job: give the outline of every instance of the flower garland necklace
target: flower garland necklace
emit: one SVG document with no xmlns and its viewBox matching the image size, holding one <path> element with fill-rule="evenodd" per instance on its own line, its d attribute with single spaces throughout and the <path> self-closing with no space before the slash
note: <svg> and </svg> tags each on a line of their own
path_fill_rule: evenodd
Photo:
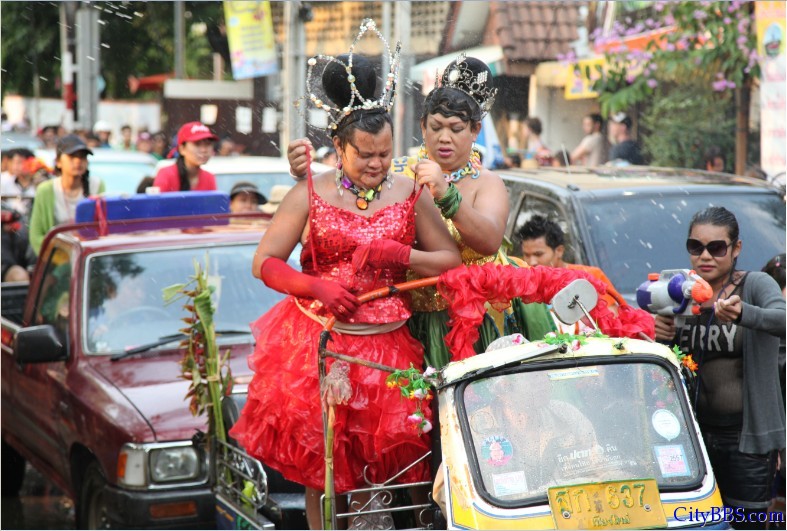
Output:
<svg viewBox="0 0 787 531">
<path fill-rule="evenodd" d="M 482 166 L 481 162 L 480 153 L 473 147 L 468 161 L 463 167 L 450 173 L 443 173 L 446 182 L 453 183 L 460 181 L 464 177 L 469 176 L 473 179 L 477 179 L 480 175 L 480 171 Z M 429 160 L 428 154 L 424 145 L 422 145 L 419 150 L 418 157 L 419 160 Z"/>
</svg>

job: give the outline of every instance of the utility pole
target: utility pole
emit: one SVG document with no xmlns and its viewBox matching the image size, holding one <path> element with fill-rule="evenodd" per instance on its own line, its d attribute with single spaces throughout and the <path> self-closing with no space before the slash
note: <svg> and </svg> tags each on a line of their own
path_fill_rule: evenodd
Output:
<svg viewBox="0 0 787 531">
<path fill-rule="evenodd" d="M 81 4 L 76 12 L 76 32 L 77 40 L 76 45 L 77 67 L 77 97 L 78 109 L 77 124 L 81 129 L 91 130 L 96 120 L 99 99 L 98 88 L 98 80 L 100 69 L 99 27 L 98 23 L 99 17 L 98 10 L 90 4 Z"/>
<path fill-rule="evenodd" d="M 411 18 L 411 2 L 407 1 L 395 2 L 394 8 L 395 26 L 395 37 L 394 42 L 400 41 L 402 46 L 402 52 L 400 56 L 399 82 L 397 89 L 398 93 L 394 113 L 394 128 L 395 132 L 394 151 L 399 157 L 407 154 L 407 149 L 414 143 L 413 136 L 414 119 L 412 90 L 408 86 L 409 71 L 412 64 L 412 57 L 410 44 Z"/>
<path fill-rule="evenodd" d="M 74 35 L 73 30 L 74 12 L 75 6 L 73 2 L 64 2 L 60 4 L 60 32 L 61 66 L 62 94 L 65 105 L 66 111 L 61 120 L 61 124 L 69 131 L 73 130 L 74 121 L 77 117 L 75 112 L 74 67 L 73 59 L 74 55 Z"/>
<path fill-rule="evenodd" d="M 286 147 L 291 140 L 305 136 L 305 122 L 293 104 L 295 99 L 305 94 L 305 40 L 304 21 L 301 16 L 302 10 L 302 2 L 284 2 L 284 18 L 285 36 L 282 79 L 282 97 L 281 101 L 283 118 L 280 134 L 280 151 L 284 156 Z M 307 108 L 302 105 L 301 112 L 308 112 Z"/>
<path fill-rule="evenodd" d="M 174 5 L 175 59 L 175 79 L 183 79 L 185 76 L 185 49 L 184 0 L 175 0 Z"/>
</svg>

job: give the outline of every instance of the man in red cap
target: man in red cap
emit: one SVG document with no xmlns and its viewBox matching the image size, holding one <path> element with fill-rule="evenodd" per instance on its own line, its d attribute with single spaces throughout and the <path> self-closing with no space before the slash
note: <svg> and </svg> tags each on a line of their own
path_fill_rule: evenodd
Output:
<svg viewBox="0 0 787 531">
<path fill-rule="evenodd" d="M 177 148 L 178 156 L 174 165 L 161 168 L 155 178 L 153 186 L 158 187 L 161 192 L 184 191 L 201 191 L 216 190 L 216 180 L 214 175 L 200 168 L 214 155 L 214 146 L 217 136 L 205 125 L 199 122 L 190 122 L 183 125 L 180 129 L 177 136 Z"/>
</svg>

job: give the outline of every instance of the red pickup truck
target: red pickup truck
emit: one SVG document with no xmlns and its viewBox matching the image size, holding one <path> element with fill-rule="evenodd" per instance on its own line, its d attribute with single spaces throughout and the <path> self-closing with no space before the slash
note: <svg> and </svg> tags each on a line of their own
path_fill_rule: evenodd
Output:
<svg viewBox="0 0 787 531">
<path fill-rule="evenodd" d="M 2 436 L 3 496 L 19 491 L 27 461 L 71 496 L 76 504 L 77 528 L 195 528 L 215 525 L 215 501 L 210 486 L 208 459 L 194 434 L 207 430 L 206 417 L 192 417 L 185 396 L 189 385 L 180 375 L 181 347 L 178 332 L 187 313 L 179 304 L 164 306 L 161 288 L 186 281 L 194 274 L 194 260 L 208 266 L 211 284 L 215 286 L 216 328 L 220 350 L 231 349 L 231 368 L 238 390 L 252 378 L 245 359 L 254 346 L 249 324 L 283 297 L 251 277 L 250 266 L 255 248 L 268 223 L 266 219 L 216 221 L 215 216 L 164 229 L 117 233 L 97 236 L 95 226 L 76 225 L 57 228 L 48 235 L 29 286 L 25 284 L 2 285 Z"/>
</svg>

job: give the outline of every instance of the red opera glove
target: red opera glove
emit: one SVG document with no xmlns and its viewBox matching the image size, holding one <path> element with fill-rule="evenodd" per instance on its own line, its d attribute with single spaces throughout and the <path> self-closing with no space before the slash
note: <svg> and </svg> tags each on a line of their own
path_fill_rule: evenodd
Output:
<svg viewBox="0 0 787 531">
<path fill-rule="evenodd" d="M 278 258 L 270 257 L 263 262 L 260 271 L 261 278 L 267 286 L 280 292 L 300 297 L 309 297 L 320 301 L 329 311 L 340 319 L 350 317 L 358 309 L 359 301 L 355 296 L 338 283 L 317 278 L 297 271 L 291 267 L 284 261 Z"/>
<path fill-rule="evenodd" d="M 380 239 L 370 243 L 358 246 L 354 252 L 352 257 L 353 271 L 358 272 L 366 265 L 376 268 L 381 268 L 392 269 L 401 268 L 405 269 L 409 267 L 411 247 L 389 239 Z"/>
</svg>

